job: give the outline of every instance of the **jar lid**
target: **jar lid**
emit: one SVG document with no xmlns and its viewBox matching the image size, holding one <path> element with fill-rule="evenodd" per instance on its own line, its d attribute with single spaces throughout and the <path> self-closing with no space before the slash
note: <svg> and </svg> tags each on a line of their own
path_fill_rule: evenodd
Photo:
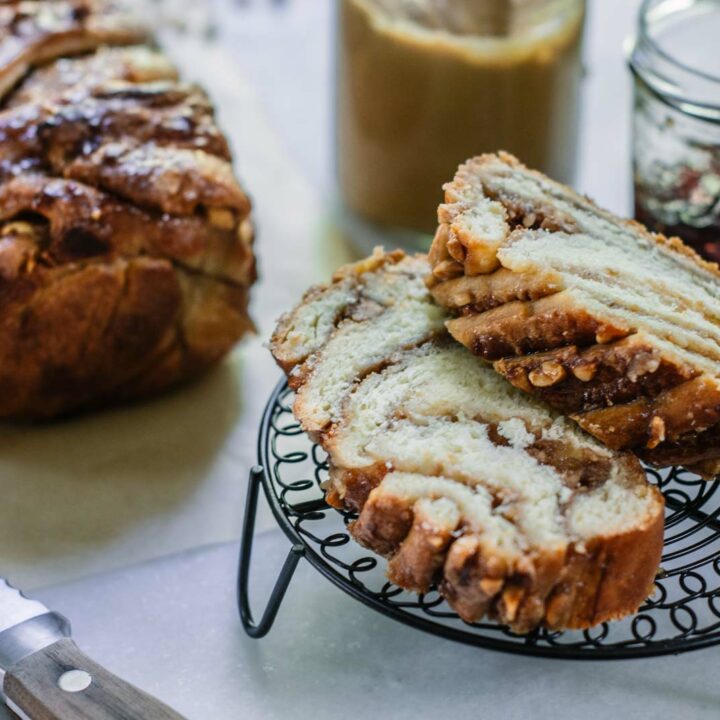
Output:
<svg viewBox="0 0 720 720">
<path fill-rule="evenodd" d="M 636 76 L 661 100 L 687 114 L 714 122 L 720 122 L 720 53 L 717 49 L 720 36 L 720 3 L 716 0 L 645 0 L 641 7 L 636 38 L 632 39 L 629 54 L 629 65 Z"/>
</svg>

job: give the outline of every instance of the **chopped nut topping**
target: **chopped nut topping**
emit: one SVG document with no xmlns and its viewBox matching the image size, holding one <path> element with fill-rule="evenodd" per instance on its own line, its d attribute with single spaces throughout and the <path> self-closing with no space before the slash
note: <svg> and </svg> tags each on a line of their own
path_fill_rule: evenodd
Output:
<svg viewBox="0 0 720 720">
<path fill-rule="evenodd" d="M 502 578 L 498 579 L 494 579 L 486 577 L 479 581 L 480 590 L 488 597 L 494 597 L 502 588 L 504 584 L 504 580 Z"/>
<path fill-rule="evenodd" d="M 248 247 L 252 244 L 254 232 L 253 224 L 249 217 L 247 217 L 241 221 L 238 227 L 238 237 L 243 244 Z"/>
<path fill-rule="evenodd" d="M 462 276 L 464 272 L 463 267 L 461 264 L 453 260 L 444 260 L 436 265 L 433 270 L 433 276 L 438 280 L 442 281 L 451 279 Z"/>
<path fill-rule="evenodd" d="M 595 376 L 597 369 L 597 364 L 593 362 L 587 362 L 576 365 L 572 370 L 575 377 L 582 382 L 590 382 Z"/>
<path fill-rule="evenodd" d="M 596 342 L 599 344 L 605 344 L 621 338 L 627 336 L 628 333 L 625 329 L 608 325 L 601 325 L 596 332 Z"/>
<path fill-rule="evenodd" d="M 0 236 L 6 236 L 19 237 L 24 236 L 33 237 L 35 234 L 35 230 L 30 223 L 22 221 L 15 221 L 6 224 L 0 228 Z"/>
<path fill-rule="evenodd" d="M 656 415 L 652 419 L 650 423 L 650 438 L 647 443 L 647 448 L 652 449 L 656 448 L 661 443 L 665 440 L 665 422 L 661 417 Z"/>
<path fill-rule="evenodd" d="M 502 599 L 505 609 L 505 616 L 512 622 L 517 615 L 517 612 L 524 593 L 523 589 L 518 587 L 509 587 L 503 592 Z"/>
<path fill-rule="evenodd" d="M 660 365 L 660 359 L 650 352 L 639 354 L 632 359 L 627 370 L 627 376 L 631 381 L 636 382 L 642 375 L 651 374 L 657 371 Z"/>
<path fill-rule="evenodd" d="M 464 263 L 466 256 L 466 250 L 458 237 L 455 233 L 451 232 L 447 244 L 447 250 L 452 258 L 460 263 Z"/>
<path fill-rule="evenodd" d="M 559 363 L 552 361 L 546 361 L 538 368 L 531 371 L 528 376 L 531 383 L 537 387 L 549 387 L 565 379 L 567 373 L 564 367 Z"/>
<path fill-rule="evenodd" d="M 514 386 L 526 392 L 532 392 L 533 387 L 529 381 L 527 374 L 524 368 L 518 366 L 512 369 L 512 371 L 507 373 L 506 377 Z M 497 370 L 497 363 L 496 368 Z"/>
<path fill-rule="evenodd" d="M 235 218 L 233 212 L 224 208 L 208 208 L 208 218 L 211 225 L 220 229 L 227 230 L 232 230 L 235 225 Z"/>
</svg>

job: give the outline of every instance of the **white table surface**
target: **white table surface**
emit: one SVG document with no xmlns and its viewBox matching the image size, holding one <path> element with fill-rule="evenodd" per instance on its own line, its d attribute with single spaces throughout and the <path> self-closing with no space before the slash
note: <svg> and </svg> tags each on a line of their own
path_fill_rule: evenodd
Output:
<svg viewBox="0 0 720 720">
<path fill-rule="evenodd" d="M 567 661 L 515 656 L 461 645 L 403 626 L 358 603 L 326 581 L 305 561 L 301 561 L 270 634 L 256 641 L 243 634 L 236 612 L 234 587 L 237 547 L 234 543 L 194 551 L 39 592 L 39 598 L 73 618 L 75 639 L 86 652 L 109 669 L 167 702 L 190 720 L 465 720 L 714 720 L 720 716 L 720 685 L 717 680 L 720 648 L 655 659 L 616 661 Z M 254 607 L 259 611 L 290 544 L 278 529 L 256 539 L 253 593 Z M 9 717 L 0 708 L 0 720 Z"/>
<path fill-rule="evenodd" d="M 574 720 L 708 718 L 720 717 L 720 691 L 715 671 L 720 649 L 655 660 L 591 663 L 536 660 L 471 649 L 433 638 L 385 619 L 345 596 L 302 561 L 271 635 L 257 642 L 243 636 L 234 605 L 236 544 L 212 545 L 239 537 L 247 470 L 255 461 L 255 432 L 264 402 L 279 375 L 262 345 L 278 315 L 293 304 L 308 284 L 321 280 L 350 255 L 329 223 L 327 209 L 332 194 L 331 151 L 331 0 L 287 0 L 283 7 L 270 0 L 246 0 L 242 10 L 231 0 L 220 0 L 221 48 L 184 47 L 178 58 L 189 73 L 208 86 L 235 147 L 239 172 L 254 196 L 262 277 L 252 300 L 260 335 L 243 343 L 216 371 L 194 386 L 148 403 L 42 427 L 4 427 L 0 440 L 0 567 L 10 578 L 71 618 L 79 644 L 108 667 L 170 703 L 192 720 L 248 718 L 428 718 L 437 716 Z M 630 84 L 620 48 L 631 27 L 638 0 L 591 0 L 579 189 L 618 212 L 629 211 L 629 132 Z M 262 535 L 257 550 L 258 590 L 269 587 L 288 542 L 277 529 Z M 261 511 L 259 530 L 274 527 L 268 511 Z"/>
</svg>

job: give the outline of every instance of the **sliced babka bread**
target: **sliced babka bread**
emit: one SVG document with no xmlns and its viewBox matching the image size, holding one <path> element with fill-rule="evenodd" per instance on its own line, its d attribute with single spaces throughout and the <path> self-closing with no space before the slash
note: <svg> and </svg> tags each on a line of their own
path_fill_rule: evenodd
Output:
<svg viewBox="0 0 720 720">
<path fill-rule="evenodd" d="M 527 168 L 507 154 L 480 156 L 461 166 L 453 182 L 445 186 L 446 201 L 439 209 L 439 227 L 429 256 L 433 269 L 428 284 L 436 300 L 455 316 L 446 324 L 451 334 L 474 353 L 495 362 L 495 368 L 515 386 L 538 397 L 571 416 L 586 430 L 614 449 L 630 449 L 657 466 L 680 464 L 712 477 L 720 468 L 720 275 L 716 265 L 705 262 L 678 240 L 652 234 L 639 224 L 616 217 L 575 192 Z"/>
<path fill-rule="evenodd" d="M 522 633 L 540 625 L 552 628 L 581 628 L 634 612 L 651 591 L 662 548 L 663 502 L 658 490 L 648 484 L 635 456 L 609 450 L 554 411 L 516 389 L 449 337 L 444 327 L 447 316 L 433 301 L 423 282 L 430 268 L 426 258 L 376 252 L 372 258 L 339 270 L 330 286 L 311 289 L 296 309 L 281 319 L 270 348 L 296 391 L 294 411 L 303 428 L 329 453 L 330 473 L 326 495 L 331 504 L 359 513 L 350 530 L 359 543 L 389 558 L 389 578 L 404 588 L 424 593 L 436 582 L 452 607 L 468 622 L 488 615 Z"/>
</svg>

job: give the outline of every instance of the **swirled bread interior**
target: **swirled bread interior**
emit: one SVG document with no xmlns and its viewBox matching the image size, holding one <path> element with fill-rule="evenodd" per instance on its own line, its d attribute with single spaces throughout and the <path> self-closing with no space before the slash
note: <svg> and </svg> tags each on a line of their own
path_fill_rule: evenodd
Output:
<svg viewBox="0 0 720 720">
<path fill-rule="evenodd" d="M 720 278 L 716 265 L 704 262 L 678 240 L 651 234 L 639 224 L 621 220 L 568 189 L 529 169 L 507 154 L 481 156 L 462 166 L 446 190 L 446 202 L 439 208 L 439 226 L 430 255 L 433 271 L 428 283 L 436 300 L 455 316 L 447 323 L 451 334 L 473 352 L 495 363 L 495 368 L 516 387 L 536 395 L 572 417 L 585 429 L 614 449 L 631 449 L 655 465 L 683 464 L 709 477 L 720 468 Z"/>
<path fill-rule="evenodd" d="M 331 286 L 311 289 L 297 308 L 281 319 L 272 341 L 272 351 L 296 391 L 294 410 L 303 428 L 327 450 L 331 467 L 327 496 L 331 503 L 360 513 L 351 530 L 358 542 L 389 558 L 389 577 L 402 587 L 421 592 L 436 584 L 461 617 L 471 622 L 487 615 L 523 633 L 541 624 L 553 628 L 584 627 L 633 612 L 650 592 L 661 551 L 663 502 L 634 457 L 609 450 L 554 411 L 517 390 L 448 336 L 443 324 L 447 318 L 423 285 L 429 267 L 426 258 L 376 252 L 372 258 L 338 271 Z"/>
</svg>

